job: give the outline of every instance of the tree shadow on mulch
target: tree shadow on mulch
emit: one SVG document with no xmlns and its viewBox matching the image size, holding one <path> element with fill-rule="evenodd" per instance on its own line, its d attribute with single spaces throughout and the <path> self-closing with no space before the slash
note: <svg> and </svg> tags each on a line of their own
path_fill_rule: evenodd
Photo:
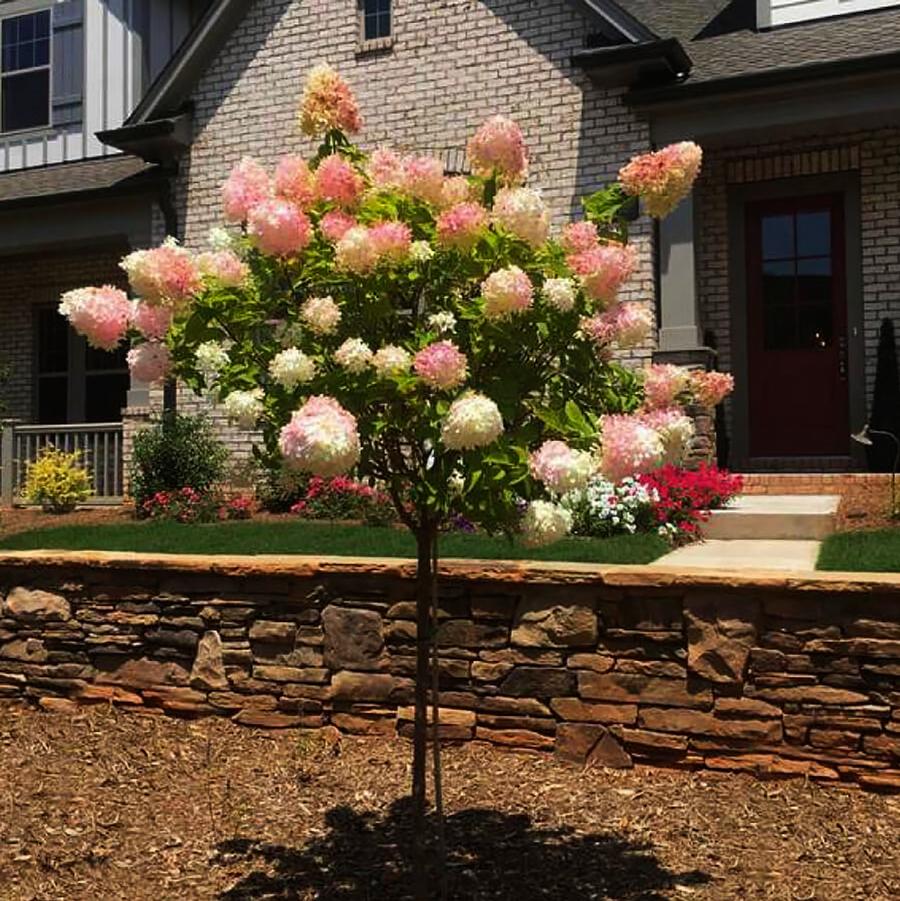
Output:
<svg viewBox="0 0 900 901">
<path fill-rule="evenodd" d="M 489 809 L 468 809 L 449 816 L 446 822 L 448 854 L 448 895 L 454 901 L 576 901 L 583 899 L 615 899 L 619 901 L 662 901 L 664 889 L 709 883 L 709 876 L 697 870 L 677 874 L 660 865 L 649 844 L 633 842 L 610 833 L 582 834 L 568 828 L 543 828 L 535 826 L 527 815 L 512 815 Z M 254 868 L 218 897 L 224 901 L 245 901 L 251 899 L 315 899 L 319 901 L 407 901 L 411 896 L 411 811 L 406 800 L 395 803 L 386 814 L 359 813 L 346 806 L 334 807 L 325 815 L 328 831 L 298 849 L 240 837 L 220 843 L 212 865 L 241 870 L 248 866 Z"/>
</svg>

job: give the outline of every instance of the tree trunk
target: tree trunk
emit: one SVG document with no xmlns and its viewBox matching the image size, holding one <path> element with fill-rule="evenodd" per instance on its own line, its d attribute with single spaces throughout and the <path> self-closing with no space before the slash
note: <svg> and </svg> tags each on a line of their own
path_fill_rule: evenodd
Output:
<svg viewBox="0 0 900 901">
<path fill-rule="evenodd" d="M 416 651 L 415 710 L 413 753 L 412 796 L 414 815 L 414 884 L 416 901 L 429 901 L 429 882 L 427 877 L 425 841 L 426 831 L 426 799 L 427 713 L 430 662 L 431 612 L 434 572 L 434 557 L 436 530 L 431 524 L 422 524 L 417 532 Z"/>
</svg>

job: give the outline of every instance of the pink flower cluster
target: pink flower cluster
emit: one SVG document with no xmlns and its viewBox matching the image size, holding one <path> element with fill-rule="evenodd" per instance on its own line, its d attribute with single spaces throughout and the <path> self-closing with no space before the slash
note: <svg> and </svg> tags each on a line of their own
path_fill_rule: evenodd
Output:
<svg viewBox="0 0 900 901">
<path fill-rule="evenodd" d="M 225 216 L 228 221 L 238 223 L 246 220 L 251 209 L 259 203 L 271 196 L 271 184 L 267 171 L 252 157 L 244 157 L 233 169 L 223 185 L 222 192 Z"/>
<path fill-rule="evenodd" d="M 347 230 L 337 243 L 335 259 L 338 268 L 360 275 L 366 274 L 374 269 L 378 261 L 378 252 L 372 240 L 370 231 L 366 226 L 356 225 Z"/>
<path fill-rule="evenodd" d="M 403 261 L 409 254 L 412 236 L 411 228 L 404 223 L 396 220 L 377 222 L 369 227 L 369 238 L 379 259 L 395 263 Z"/>
<path fill-rule="evenodd" d="M 579 277 L 583 288 L 587 296 L 605 306 L 613 302 L 621 285 L 631 276 L 636 264 L 636 256 L 633 246 L 614 243 L 598 245 L 579 251 L 567 257 L 567 262 L 572 271 Z"/>
<path fill-rule="evenodd" d="M 274 188 L 277 195 L 295 204 L 302 209 L 307 210 L 313 205 L 316 199 L 316 183 L 315 176 L 304 159 L 298 155 L 290 154 L 282 157 L 277 164 L 274 176 Z"/>
<path fill-rule="evenodd" d="M 360 457 L 360 444 L 356 419 L 333 398 L 319 395 L 311 397 L 300 409 L 294 412 L 290 421 L 281 430 L 279 444 L 280 449 L 286 461 L 294 468 L 320 476 L 335 476 L 346 472 L 356 465 Z"/>
<path fill-rule="evenodd" d="M 649 334 L 653 321 L 651 312 L 645 305 L 637 303 L 619 304 L 610 310 L 582 318 L 580 322 L 581 332 L 602 347 L 613 344 L 623 349 L 634 347 L 643 342 Z"/>
<path fill-rule="evenodd" d="M 212 280 L 225 287 L 239 287 L 245 282 L 249 275 L 249 268 L 234 252 L 226 250 L 201 253 L 197 259 L 198 269 L 203 277 Z"/>
<path fill-rule="evenodd" d="M 316 194 L 319 200 L 332 203 L 345 208 L 355 208 L 365 185 L 362 177 L 350 162 L 339 154 L 333 154 L 323 158 L 315 172 L 315 182 Z"/>
<path fill-rule="evenodd" d="M 549 234 L 550 224 L 550 214 L 537 191 L 526 187 L 502 188 L 497 194 L 493 207 L 493 217 L 495 222 L 533 247 L 538 247 L 546 241 Z"/>
<path fill-rule="evenodd" d="M 474 246 L 487 223 L 487 211 L 480 204 L 469 202 L 465 202 L 454 205 L 445 211 L 438 217 L 436 225 L 438 242 L 445 247 L 453 247 L 464 251 L 469 250 Z"/>
<path fill-rule="evenodd" d="M 500 181 L 507 184 L 517 184 L 523 182 L 527 176 L 528 168 L 528 155 L 522 131 L 514 121 L 498 114 L 485 121 L 468 143 L 467 154 L 473 173 L 486 178 L 496 173 Z"/>
<path fill-rule="evenodd" d="M 86 338 L 91 346 L 104 350 L 112 350 L 125 338 L 132 312 L 132 306 L 124 292 L 108 285 L 101 287 L 88 287 L 67 292 L 62 296 L 59 307 L 59 312 L 68 319 L 75 331 Z"/>
<path fill-rule="evenodd" d="M 446 390 L 458 387 L 464 383 L 468 375 L 468 365 L 466 357 L 453 342 L 445 340 L 427 345 L 414 356 L 413 367 L 416 374 L 429 386 L 437 389 Z"/>
<path fill-rule="evenodd" d="M 135 251 L 125 257 L 120 265 L 127 274 L 133 291 L 150 305 L 167 305 L 177 309 L 202 289 L 201 275 L 196 261 L 190 252 L 179 246 L 174 239 L 168 238 L 161 246 L 148 250 Z"/>
<path fill-rule="evenodd" d="M 659 436 L 663 449 L 662 464 L 676 464 L 681 462 L 689 449 L 690 443 L 695 433 L 695 429 L 692 419 L 685 414 L 680 408 L 672 407 L 671 408 L 646 411 L 635 414 L 642 423 L 655 431 Z"/>
<path fill-rule="evenodd" d="M 131 348 L 127 355 L 127 363 L 133 379 L 147 383 L 154 383 L 163 380 L 171 369 L 171 356 L 167 346 L 155 340 L 137 345 Z"/>
<path fill-rule="evenodd" d="M 306 81 L 301 105 L 300 120 L 302 131 L 309 136 L 317 136 L 332 130 L 338 130 L 349 134 L 357 132 L 363 126 L 357 102 L 347 82 L 328 64 L 319 64 L 312 69 Z"/>
<path fill-rule="evenodd" d="M 640 415 L 623 415 L 605 415 L 600 419 L 601 443 L 599 462 L 599 470 L 610 481 L 617 482 L 628 476 L 651 471 L 662 463 L 665 451 L 660 435 L 655 429 L 646 423 Z"/>
<path fill-rule="evenodd" d="M 688 389 L 690 377 L 689 371 L 681 367 L 668 364 L 653 364 L 645 370 L 644 379 L 645 404 L 648 409 L 662 409 L 676 405 L 680 396 Z"/>
<path fill-rule="evenodd" d="M 173 317 L 173 312 L 169 307 L 151 305 L 138 301 L 133 301 L 130 320 L 132 325 L 147 339 L 162 339 L 168 331 L 171 325 Z"/>
<path fill-rule="evenodd" d="M 248 234 L 253 242 L 263 253 L 284 258 L 295 256 L 309 244 L 312 236 L 312 228 L 308 217 L 294 204 L 281 198 L 274 198 L 260 202 L 250 211 L 247 228 Z"/>
<path fill-rule="evenodd" d="M 721 403 L 734 389 L 734 379 L 731 374 L 713 371 L 708 372 L 698 371 L 691 373 L 690 388 L 696 402 L 702 406 L 714 407 Z"/>
<path fill-rule="evenodd" d="M 322 217 L 319 223 L 320 230 L 325 238 L 332 243 L 336 243 L 342 239 L 347 232 L 358 224 L 357 220 L 352 216 L 342 211 L 336 210 L 325 213 Z"/>
<path fill-rule="evenodd" d="M 525 311 L 532 307 L 534 288 L 527 274 L 517 266 L 511 266 L 492 273 L 482 284 L 482 291 L 485 301 L 484 313 L 487 319 L 499 319 L 511 314 Z"/>
<path fill-rule="evenodd" d="M 592 454 L 571 448 L 564 441 L 552 440 L 546 442 L 530 456 L 530 471 L 533 477 L 544 484 L 551 493 L 561 494 L 584 487 L 588 482 L 596 470 L 596 462 Z"/>
<path fill-rule="evenodd" d="M 594 223 L 585 220 L 569 223 L 564 227 L 560 241 L 563 248 L 568 254 L 574 254 L 589 250 L 597 246 L 599 242 L 599 235 L 597 227 Z"/>
<path fill-rule="evenodd" d="M 702 149 L 693 142 L 682 142 L 667 146 L 661 150 L 634 157 L 618 174 L 623 188 L 629 195 L 640 197 L 648 214 L 661 219 L 669 214 L 690 191 L 699 173 L 702 162 Z"/>
<path fill-rule="evenodd" d="M 453 186 L 444 176 L 444 163 L 435 157 L 423 156 L 403 156 L 388 148 L 381 148 L 373 152 L 368 162 L 367 173 L 374 188 L 380 190 L 390 190 L 400 192 L 438 207 L 448 205 L 448 196 L 453 196 L 459 189 L 457 180 L 453 180 Z"/>
</svg>

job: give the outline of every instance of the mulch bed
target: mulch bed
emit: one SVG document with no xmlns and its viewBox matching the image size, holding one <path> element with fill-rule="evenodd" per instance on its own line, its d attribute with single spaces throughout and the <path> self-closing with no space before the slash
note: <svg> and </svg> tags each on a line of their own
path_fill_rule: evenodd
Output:
<svg viewBox="0 0 900 901">
<path fill-rule="evenodd" d="M 311 732 L 261 732 L 216 719 L 192 722 L 94 708 L 72 716 L 0 707 L 0 896 L 4 899 L 319 899 L 323 901 L 392 901 L 407 897 L 410 820 L 402 798 L 408 780 L 409 746 L 398 739 L 333 737 Z M 587 901 L 591 899 L 759 899 L 888 901 L 900 897 L 900 799 L 795 781 L 759 782 L 750 777 L 639 768 L 630 772 L 584 771 L 556 763 L 551 757 L 507 753 L 478 744 L 448 749 L 445 758 L 450 897 L 457 901 Z"/>
<path fill-rule="evenodd" d="M 71 513 L 60 515 L 53 515 L 35 507 L 5 508 L 0 512 L 0 538 L 21 532 L 64 525 L 80 525 L 89 526 L 103 524 L 110 524 L 131 519 L 133 510 L 130 506 L 83 507 Z"/>
<path fill-rule="evenodd" d="M 891 519 L 890 514 L 891 500 L 889 475 L 882 478 L 875 478 L 848 481 L 844 489 L 841 503 L 839 507 L 836 524 L 837 531 L 848 531 L 876 529 L 900 525 L 900 522 Z"/>
</svg>

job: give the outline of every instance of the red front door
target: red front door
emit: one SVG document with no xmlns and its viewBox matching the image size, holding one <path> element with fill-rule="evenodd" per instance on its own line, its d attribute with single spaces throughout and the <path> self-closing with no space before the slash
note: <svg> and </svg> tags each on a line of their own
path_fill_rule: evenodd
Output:
<svg viewBox="0 0 900 901">
<path fill-rule="evenodd" d="M 847 369 L 847 315 L 843 199 L 840 194 L 755 203 L 747 207 L 748 340 L 750 457 L 843 456 L 849 453 L 849 407 Z"/>
</svg>

